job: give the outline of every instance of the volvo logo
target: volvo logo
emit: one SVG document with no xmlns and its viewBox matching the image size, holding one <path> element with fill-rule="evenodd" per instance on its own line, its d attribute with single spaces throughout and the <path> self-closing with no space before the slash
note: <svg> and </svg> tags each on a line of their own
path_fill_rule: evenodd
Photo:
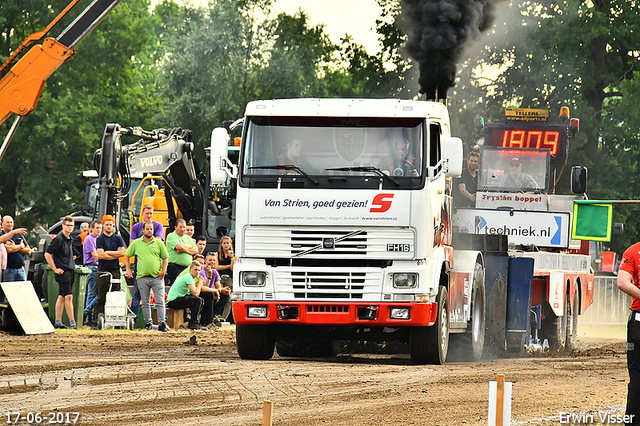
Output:
<svg viewBox="0 0 640 426">
<path fill-rule="evenodd" d="M 335 238 L 323 238 L 322 241 L 322 245 L 323 249 L 334 249 L 335 247 Z"/>
<path fill-rule="evenodd" d="M 163 163 L 163 159 L 162 155 L 154 155 L 156 156 L 152 156 L 140 158 L 140 161 L 141 167 L 145 168 L 154 166 L 159 165 Z"/>
</svg>

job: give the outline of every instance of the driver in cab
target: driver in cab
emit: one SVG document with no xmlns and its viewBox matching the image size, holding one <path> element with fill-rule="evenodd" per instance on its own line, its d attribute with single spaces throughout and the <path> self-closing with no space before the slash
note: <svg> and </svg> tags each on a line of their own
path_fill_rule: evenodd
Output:
<svg viewBox="0 0 640 426">
<path fill-rule="evenodd" d="M 289 173 L 297 174 L 296 167 L 308 173 L 315 173 L 315 169 L 313 167 L 303 156 L 303 143 L 301 139 L 297 138 L 294 138 L 289 141 L 286 144 L 279 155 L 272 159 L 270 163 L 277 166 L 278 165 L 283 167 L 279 169 L 281 173 L 291 174 Z"/>
<path fill-rule="evenodd" d="M 418 177 L 419 174 L 414 165 L 415 157 L 409 151 L 411 143 L 407 139 L 401 138 L 393 139 L 391 153 L 380 161 L 378 168 L 387 174 L 394 176 L 401 176 Z"/>
<path fill-rule="evenodd" d="M 513 157 L 509 163 L 509 170 L 506 174 L 501 183 L 501 189 L 509 191 L 509 190 L 514 191 L 530 190 L 534 188 L 539 188 L 532 176 L 522 172 L 522 163 L 519 158 Z"/>
</svg>

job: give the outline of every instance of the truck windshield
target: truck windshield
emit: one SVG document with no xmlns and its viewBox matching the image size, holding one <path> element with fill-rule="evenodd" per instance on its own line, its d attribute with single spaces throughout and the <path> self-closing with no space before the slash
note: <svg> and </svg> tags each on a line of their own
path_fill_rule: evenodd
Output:
<svg viewBox="0 0 640 426">
<path fill-rule="evenodd" d="M 486 147 L 482 150 L 479 169 L 481 174 L 478 183 L 478 189 L 482 191 L 521 192 L 545 192 L 548 184 L 549 156 L 549 151 L 531 150 L 526 149 L 516 150 Z"/>
<path fill-rule="evenodd" d="M 361 180 L 363 176 L 377 176 L 381 173 L 398 179 L 422 177 L 423 171 L 423 137 L 424 119 L 414 118 L 300 117 L 250 117 L 245 135 L 243 163 L 241 169 L 243 175 L 258 175 L 262 177 L 288 175 L 305 175 L 325 177 L 353 177 Z"/>
</svg>

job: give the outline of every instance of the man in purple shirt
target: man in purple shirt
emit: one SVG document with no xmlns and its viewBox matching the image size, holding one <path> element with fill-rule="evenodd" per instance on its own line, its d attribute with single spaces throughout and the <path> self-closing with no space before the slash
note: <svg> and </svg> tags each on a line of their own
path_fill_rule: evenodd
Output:
<svg viewBox="0 0 640 426">
<path fill-rule="evenodd" d="M 142 220 L 132 226 L 130 236 L 130 243 L 143 236 L 143 227 L 145 221 L 152 221 L 154 226 L 154 237 L 160 238 L 163 242 L 165 239 L 165 229 L 161 223 L 152 220 L 154 212 L 154 206 L 147 204 L 142 207 Z M 137 283 L 137 259 L 136 262 L 133 266 L 132 271 L 134 279 L 134 288 L 131 303 L 131 310 L 135 315 L 137 320 L 139 313 L 141 297 Z"/>
<path fill-rule="evenodd" d="M 94 220 L 90 225 L 90 233 L 85 239 L 83 246 L 83 266 L 87 268 L 92 272 L 87 276 L 85 305 L 84 314 L 84 323 L 91 326 L 95 325 L 93 310 L 97 300 L 97 287 L 96 282 L 98 267 L 98 257 L 96 249 L 96 239 L 100 234 L 102 230 L 102 223 L 98 220 Z"/>
<path fill-rule="evenodd" d="M 229 287 L 222 287 L 220 280 L 220 275 L 214 266 L 216 253 L 212 252 L 207 254 L 204 266 L 200 273 L 204 280 L 204 284 L 213 289 L 217 290 L 217 294 L 215 298 L 214 307 L 214 324 L 219 327 L 221 324 L 219 317 L 222 315 L 225 305 L 229 303 L 231 290 Z"/>
</svg>

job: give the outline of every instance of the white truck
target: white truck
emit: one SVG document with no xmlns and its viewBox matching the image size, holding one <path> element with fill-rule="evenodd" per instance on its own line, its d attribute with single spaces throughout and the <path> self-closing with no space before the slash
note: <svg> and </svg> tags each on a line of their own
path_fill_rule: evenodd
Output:
<svg viewBox="0 0 640 426">
<path fill-rule="evenodd" d="M 244 118 L 233 124 L 243 126 L 238 169 L 229 169 L 225 156 L 229 136 L 226 128 L 213 130 L 211 149 L 211 179 L 213 183 L 237 176 L 235 245 L 238 259 L 234 269 L 233 308 L 239 356 L 244 359 L 270 359 L 276 349 L 280 356 L 325 356 L 335 354 L 337 342 L 401 342 L 415 363 L 441 364 L 446 361 L 450 346 L 466 359 L 480 359 L 486 346 L 506 350 L 508 345 L 521 347 L 531 341 L 530 320 L 531 259 L 510 259 L 506 235 L 472 234 L 453 236 L 452 178 L 460 175 L 463 164 L 462 140 L 452 137 L 447 107 L 442 103 L 426 101 L 357 99 L 292 99 L 249 102 Z M 522 290 L 512 291 L 522 279 L 530 286 Z"/>
</svg>

